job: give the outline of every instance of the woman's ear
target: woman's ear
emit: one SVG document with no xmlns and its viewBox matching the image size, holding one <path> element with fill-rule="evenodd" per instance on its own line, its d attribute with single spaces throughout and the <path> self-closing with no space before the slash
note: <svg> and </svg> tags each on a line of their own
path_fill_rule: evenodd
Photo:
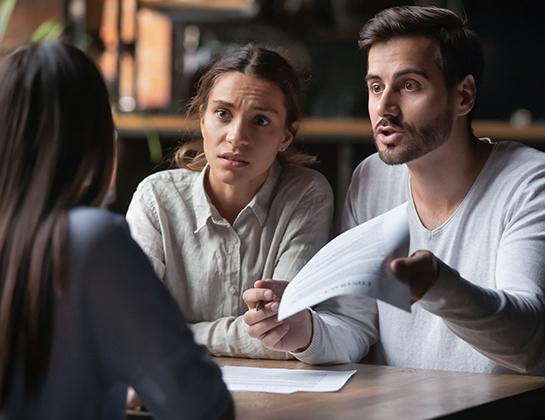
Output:
<svg viewBox="0 0 545 420">
<path fill-rule="evenodd" d="M 202 134 L 202 131 L 204 123 L 204 119 L 206 108 L 201 104 L 199 107 L 198 115 L 199 121 L 199 127 Z"/>
<path fill-rule="evenodd" d="M 457 100 L 457 104 L 456 102 L 458 116 L 464 116 L 470 113 L 473 109 L 475 105 L 477 92 L 475 80 L 473 75 L 468 75 L 456 86 Z"/>
<path fill-rule="evenodd" d="M 281 152 L 285 151 L 289 146 L 292 142 L 299 128 L 299 123 L 300 122 L 296 121 L 286 128 L 286 132 L 283 140 L 280 145 L 279 150 Z"/>
</svg>

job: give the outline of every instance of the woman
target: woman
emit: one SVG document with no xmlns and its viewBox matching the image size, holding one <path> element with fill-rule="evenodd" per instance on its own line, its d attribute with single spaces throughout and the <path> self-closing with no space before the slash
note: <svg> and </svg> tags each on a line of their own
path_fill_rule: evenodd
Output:
<svg viewBox="0 0 545 420">
<path fill-rule="evenodd" d="M 175 160 L 179 168 L 154 174 L 140 184 L 131 202 L 127 215 L 132 235 L 144 250 L 183 311 L 198 343 L 206 345 L 212 354 L 262 358 L 287 358 L 288 354 L 267 350 L 259 341 L 248 337 L 242 315 L 246 310 L 241 294 L 260 278 L 292 279 L 299 270 L 328 239 L 333 211 L 332 191 L 326 179 L 316 171 L 300 166 L 313 161 L 312 157 L 295 152 L 291 146 L 301 117 L 299 79 L 292 66 L 281 56 L 273 51 L 249 45 L 238 49 L 215 62 L 200 80 L 196 95 L 191 102 L 188 114 L 199 119 L 202 138 L 199 142 L 183 146 L 177 152 Z"/>
<path fill-rule="evenodd" d="M 231 409 L 231 401 L 218 369 L 195 343 L 176 305 L 157 279 L 146 257 L 132 240 L 123 218 L 93 207 L 100 205 L 114 176 L 114 128 L 105 85 L 93 62 L 77 49 L 55 42 L 27 46 L 15 52 L 3 62 L 0 68 L 0 332 L 0 416 L 12 419 L 124 419 L 127 385 L 133 386 L 156 418 L 214 418 Z"/>
</svg>

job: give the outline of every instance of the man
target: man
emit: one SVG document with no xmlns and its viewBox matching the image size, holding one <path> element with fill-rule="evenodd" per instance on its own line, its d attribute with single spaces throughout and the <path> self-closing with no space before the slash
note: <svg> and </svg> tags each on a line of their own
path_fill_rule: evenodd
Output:
<svg viewBox="0 0 545 420">
<path fill-rule="evenodd" d="M 475 139 L 470 126 L 482 69 L 482 52 L 476 37 L 454 13 L 440 8 L 407 6 L 384 10 L 367 23 L 360 34 L 359 46 L 368 52 L 368 71 L 366 78 L 369 95 L 368 107 L 378 153 L 364 160 L 355 171 L 347 196 L 343 220 L 343 229 L 354 227 L 408 200 L 411 257 L 393 260 L 390 267 L 399 280 L 408 282 L 414 302 L 410 315 L 381 302 L 348 296 L 333 299 L 281 322 L 276 321 L 278 300 L 286 283 L 269 280 L 256 282 L 256 288 L 245 291 L 244 298 L 249 308 L 245 316 L 249 334 L 273 349 L 289 351 L 298 359 L 311 363 L 360 361 L 374 343 L 374 361 L 395 366 L 481 372 L 520 372 L 545 373 L 545 154 L 513 142 L 494 143 L 488 139 Z M 259 301 L 268 303 L 256 310 Z"/>
</svg>

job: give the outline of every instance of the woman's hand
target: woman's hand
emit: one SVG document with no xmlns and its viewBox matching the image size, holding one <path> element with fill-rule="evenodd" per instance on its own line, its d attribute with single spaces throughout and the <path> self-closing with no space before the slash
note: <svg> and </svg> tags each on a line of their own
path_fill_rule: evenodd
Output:
<svg viewBox="0 0 545 420">
<path fill-rule="evenodd" d="M 131 410 L 140 411 L 142 407 L 142 405 L 138 396 L 136 392 L 132 387 L 128 387 L 127 394 L 127 409 Z"/>
<path fill-rule="evenodd" d="M 282 321 L 277 320 L 279 302 L 288 283 L 284 281 L 266 279 L 255 281 L 254 288 L 246 290 L 243 294 L 243 298 L 248 307 L 248 311 L 243 316 L 245 322 L 248 326 L 248 334 L 252 337 L 260 340 L 266 348 L 277 351 L 302 351 L 308 347 L 312 338 L 312 317 L 308 309 Z"/>
</svg>

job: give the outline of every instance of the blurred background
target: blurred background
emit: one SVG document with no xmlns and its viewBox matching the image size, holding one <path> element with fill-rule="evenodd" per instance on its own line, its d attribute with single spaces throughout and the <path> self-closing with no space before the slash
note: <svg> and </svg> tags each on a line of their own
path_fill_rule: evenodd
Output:
<svg viewBox="0 0 545 420">
<path fill-rule="evenodd" d="M 480 36 L 485 52 L 486 68 L 479 94 L 475 125 L 477 135 L 517 140 L 545 150 L 545 48 L 544 5 L 534 1 L 465 1 L 461 0 L 401 2 L 381 0 L 32 0 L 0 0 L 0 56 L 28 41 L 59 37 L 82 48 L 94 58 L 102 70 L 110 91 L 119 136 L 120 156 L 116 199 L 109 205 L 113 211 L 124 213 L 138 182 L 151 172 L 168 168 L 172 151 L 180 143 L 196 135 L 196 124 L 184 118 L 185 105 L 201 72 L 215 57 L 233 46 L 253 42 L 276 49 L 288 58 L 300 72 L 304 85 L 304 103 L 305 119 L 297 139 L 300 148 L 317 155 L 321 163 L 316 168 L 325 174 L 334 189 L 339 209 L 354 166 L 374 150 L 366 109 L 367 93 L 364 86 L 365 56 L 357 48 L 357 35 L 363 23 L 383 8 L 402 4 L 435 5 L 448 8 L 467 18 L 470 26 Z"/>
</svg>

